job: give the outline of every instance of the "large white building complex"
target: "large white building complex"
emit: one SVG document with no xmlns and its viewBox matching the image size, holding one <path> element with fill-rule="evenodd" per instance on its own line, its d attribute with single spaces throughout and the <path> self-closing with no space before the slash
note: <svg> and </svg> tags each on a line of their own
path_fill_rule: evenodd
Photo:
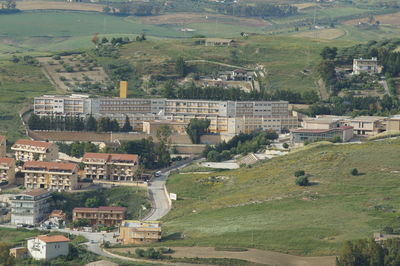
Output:
<svg viewBox="0 0 400 266">
<path fill-rule="evenodd" d="M 116 118 L 122 126 L 127 115 L 135 131 L 143 131 L 143 122 L 154 121 L 165 121 L 187 123 L 193 118 L 198 118 L 209 119 L 211 123 L 209 130 L 213 133 L 220 133 L 234 135 L 241 132 L 248 133 L 256 129 L 280 131 L 298 127 L 298 119 L 290 114 L 287 101 L 224 101 L 202 100 L 161 99 L 121 98 L 90 98 L 85 95 L 57 96 L 52 95 L 45 95 L 40 97 L 36 97 L 34 101 L 34 113 L 40 116 L 74 116 L 76 115 L 85 117 L 92 114 L 95 118 L 104 117 Z"/>
</svg>

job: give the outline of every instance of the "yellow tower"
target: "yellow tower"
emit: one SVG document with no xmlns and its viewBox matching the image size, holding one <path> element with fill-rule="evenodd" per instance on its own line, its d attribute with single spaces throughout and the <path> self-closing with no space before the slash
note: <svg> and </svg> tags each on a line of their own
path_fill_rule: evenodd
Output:
<svg viewBox="0 0 400 266">
<path fill-rule="evenodd" d="M 126 81 L 120 81 L 120 98 L 127 98 L 128 90 L 128 82 Z"/>
</svg>

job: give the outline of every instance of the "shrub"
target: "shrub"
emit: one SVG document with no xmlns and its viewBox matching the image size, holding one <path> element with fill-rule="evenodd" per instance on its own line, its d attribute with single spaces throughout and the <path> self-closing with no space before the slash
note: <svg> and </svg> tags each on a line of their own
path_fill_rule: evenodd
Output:
<svg viewBox="0 0 400 266">
<path fill-rule="evenodd" d="M 353 176 L 357 176 L 358 175 L 358 171 L 357 168 L 353 168 L 351 171 L 351 173 Z"/>
<path fill-rule="evenodd" d="M 51 57 L 53 58 L 52 59 L 56 60 L 60 60 L 61 59 L 60 55 L 55 55 Z"/>
<path fill-rule="evenodd" d="M 142 249 L 138 248 L 135 250 L 135 254 L 139 257 L 144 257 L 145 251 Z"/>
<path fill-rule="evenodd" d="M 389 234 L 393 234 L 394 231 L 392 227 L 387 226 L 385 227 L 384 227 L 382 231 L 385 233 Z"/>
<path fill-rule="evenodd" d="M 296 172 L 295 170 L 294 176 L 296 177 L 305 176 L 305 171 L 303 170 L 297 170 Z"/>
<path fill-rule="evenodd" d="M 309 182 L 308 177 L 304 176 L 299 176 L 298 178 L 297 176 L 295 183 L 300 186 L 308 186 L 309 184 Z"/>
<path fill-rule="evenodd" d="M 283 143 L 283 147 L 284 149 L 288 149 L 289 148 L 289 144 L 287 143 Z"/>
</svg>

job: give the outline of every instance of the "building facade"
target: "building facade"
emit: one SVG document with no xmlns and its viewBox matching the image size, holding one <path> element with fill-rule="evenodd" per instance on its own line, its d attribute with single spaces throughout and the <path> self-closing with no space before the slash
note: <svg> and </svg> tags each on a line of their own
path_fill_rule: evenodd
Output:
<svg viewBox="0 0 400 266">
<path fill-rule="evenodd" d="M 6 155 L 6 137 L 1 135 L 0 136 L 0 157 L 5 157 Z"/>
<path fill-rule="evenodd" d="M 47 142 L 35 141 L 23 139 L 19 139 L 11 148 L 15 153 L 15 157 L 18 162 L 18 160 L 23 162 L 30 161 L 52 161 L 58 159 L 58 148 L 55 144 Z"/>
<path fill-rule="evenodd" d="M 354 128 L 354 134 L 361 137 L 368 136 L 372 136 L 380 133 L 386 131 L 386 117 L 372 116 L 361 116 L 347 119 L 342 122 L 342 124 L 346 126 L 350 126 Z"/>
<path fill-rule="evenodd" d="M 40 188 L 53 191 L 68 191 L 77 188 L 78 178 L 78 168 L 76 164 L 70 163 L 48 162 L 43 162 L 29 161 L 24 164 L 21 172 L 25 174 L 24 182 L 24 186 L 29 189 L 33 189 Z"/>
<path fill-rule="evenodd" d="M 353 74 L 359 75 L 359 74 L 363 73 L 372 74 L 379 73 L 378 61 L 376 57 L 372 57 L 371 59 L 365 59 L 361 58 L 357 59 L 353 59 Z"/>
<path fill-rule="evenodd" d="M 73 221 L 77 221 L 80 220 L 85 219 L 90 221 L 90 225 L 94 226 L 95 225 L 116 226 L 120 225 L 123 220 L 125 219 L 126 209 L 125 207 L 114 207 L 102 206 L 97 208 L 88 208 L 78 207 L 73 209 Z"/>
<path fill-rule="evenodd" d="M 302 128 L 296 129 L 291 131 L 291 143 L 303 143 L 307 141 L 309 142 L 313 142 L 327 140 L 332 140 L 336 137 L 340 138 L 341 142 L 346 142 L 353 138 L 354 134 L 353 133 L 353 128 L 348 126 L 342 126 L 342 127 L 327 129 L 306 129 Z"/>
<path fill-rule="evenodd" d="M 102 180 L 120 182 L 132 182 L 136 181 L 136 171 L 139 165 L 139 156 L 132 154 L 116 154 L 94 153 L 85 153 L 83 157 L 82 162 L 84 165 L 84 177 L 94 180 Z"/>
<path fill-rule="evenodd" d="M 15 160 L 11 158 L 0 158 L 0 182 L 8 182 L 8 184 L 14 184 L 15 182 Z"/>
<path fill-rule="evenodd" d="M 160 241 L 162 236 L 162 232 L 161 223 L 158 221 L 140 221 L 126 220 L 122 222 L 122 223 L 119 229 L 119 239 L 124 245 L 149 243 L 153 242 Z"/>
<path fill-rule="evenodd" d="M 60 256 L 67 256 L 69 252 L 69 244 L 70 240 L 66 237 L 62 235 L 56 235 L 48 236 L 44 235 L 40 235 L 36 237 L 27 241 L 27 246 L 30 256 L 36 260 L 50 260 L 56 258 Z"/>
<path fill-rule="evenodd" d="M 73 94 L 69 96 L 64 96 L 46 95 L 39 97 L 35 97 L 34 102 L 34 113 L 40 116 L 43 115 L 49 115 L 78 116 L 85 115 L 91 112 L 91 104 L 92 102 L 87 95 Z"/>
<path fill-rule="evenodd" d="M 37 189 L 29 191 L 10 197 L 11 205 L 11 224 L 22 224 L 35 225 L 46 219 L 51 211 L 51 204 L 52 202 L 51 193 L 45 190 L 41 189 Z"/>
</svg>

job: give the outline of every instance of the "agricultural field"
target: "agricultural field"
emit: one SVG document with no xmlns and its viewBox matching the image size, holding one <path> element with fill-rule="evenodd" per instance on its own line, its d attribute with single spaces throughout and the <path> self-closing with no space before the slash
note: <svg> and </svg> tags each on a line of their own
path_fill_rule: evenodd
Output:
<svg viewBox="0 0 400 266">
<path fill-rule="evenodd" d="M 17 8 L 24 11 L 37 10 L 61 10 L 80 11 L 84 11 L 103 12 L 103 5 L 78 2 L 67 2 L 39 1 L 34 1 L 28 0 L 26 1 L 18 1 L 17 4 Z"/>
<path fill-rule="evenodd" d="M 0 134 L 6 134 L 9 141 L 13 142 L 18 138 L 25 136 L 25 129 L 22 124 L 19 113 L 22 109 L 32 103 L 33 97 L 48 93 L 53 93 L 55 92 L 51 84 L 42 72 L 40 67 L 36 66 L 28 65 L 21 63 L 16 64 L 3 60 L 0 64 Z"/>
<path fill-rule="evenodd" d="M 275 89 L 306 90 L 317 89 L 315 84 L 316 78 L 315 67 L 320 58 L 319 54 L 322 48 L 326 46 L 350 46 L 351 42 L 322 40 L 318 41 L 306 38 L 284 37 L 251 36 L 248 38 L 235 38 L 238 44 L 237 47 L 210 47 L 203 44 L 194 44 L 199 39 L 136 42 L 123 46 L 120 51 L 122 58 L 128 60 L 133 66 L 136 72 L 140 75 L 172 75 L 174 70 L 173 60 L 181 56 L 188 62 L 189 66 L 214 71 L 225 70 L 226 67 L 199 61 L 195 63 L 189 60 L 205 60 L 217 63 L 231 64 L 240 67 L 253 69 L 259 64 L 264 66 L 266 75 L 264 83 L 271 90 Z M 232 59 L 232 52 L 236 52 L 238 59 L 236 60 Z"/>
<path fill-rule="evenodd" d="M 254 248 L 308 256 L 336 255 L 345 240 L 373 237 L 372 233 L 380 231 L 388 225 L 398 232 L 400 228 L 398 224 L 400 204 L 398 195 L 400 182 L 398 161 L 400 140 L 390 140 L 357 144 L 337 145 L 325 143 L 312 144 L 288 155 L 272 159 L 265 163 L 249 168 L 214 173 L 196 174 L 175 173 L 169 179 L 167 185 L 169 191 L 178 195 L 172 210 L 164 220 L 166 241 L 159 244 L 166 246 L 193 246 Z M 311 182 L 311 186 L 303 187 L 295 185 L 294 171 L 304 169 Z M 360 174 L 356 176 L 351 175 L 352 168 L 357 168 Z"/>
<path fill-rule="evenodd" d="M 38 60 L 41 64 L 44 70 L 50 78 L 51 81 L 60 89 L 67 92 L 89 92 L 93 90 L 97 92 L 107 90 L 107 88 L 113 85 L 109 79 L 103 68 L 91 59 L 86 57 L 86 53 L 67 56 L 39 57 Z"/>
<path fill-rule="evenodd" d="M 316 38 L 314 39 L 325 40 L 332 40 L 337 39 L 341 37 L 346 34 L 345 31 L 344 31 L 340 29 L 319 29 L 321 30 L 306 31 L 294 34 L 293 36 L 299 37 Z"/>
<path fill-rule="evenodd" d="M 39 231 L 35 230 L 19 229 L 4 228 L 0 228 L 0 241 L 8 244 L 13 246 L 18 244 L 22 244 L 28 238 L 35 236 L 39 234 Z"/>
</svg>

